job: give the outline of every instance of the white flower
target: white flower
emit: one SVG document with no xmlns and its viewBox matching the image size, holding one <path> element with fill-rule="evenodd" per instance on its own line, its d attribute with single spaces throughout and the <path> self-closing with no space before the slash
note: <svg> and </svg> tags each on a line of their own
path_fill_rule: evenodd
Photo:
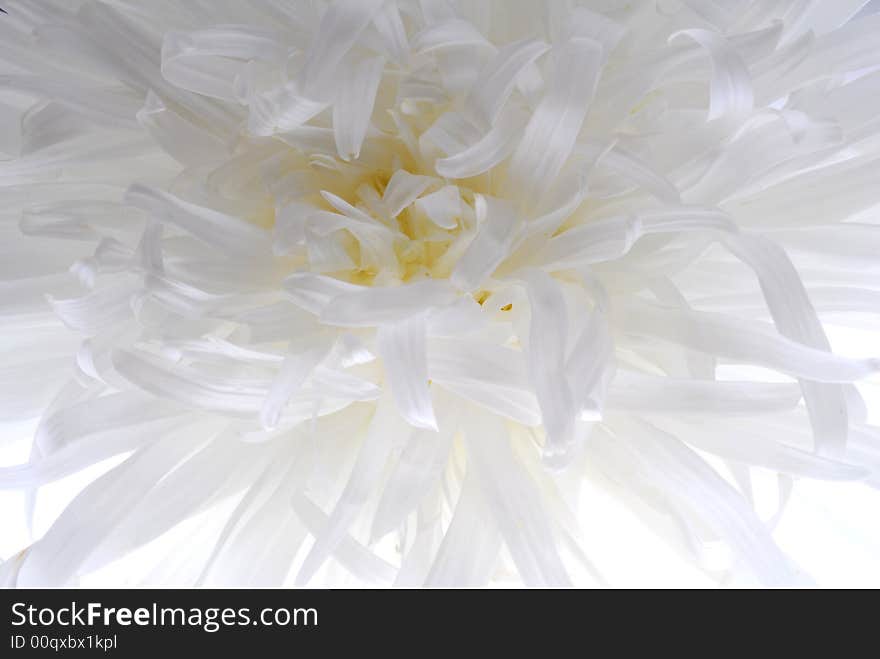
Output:
<svg viewBox="0 0 880 659">
<path fill-rule="evenodd" d="M 45 534 L 0 569 L 7 584 L 66 584 L 180 528 L 190 529 L 167 553 L 177 571 L 152 581 L 217 584 L 343 583 L 477 585 L 510 579 L 533 586 L 603 583 L 591 560 L 591 529 L 579 523 L 584 485 L 616 493 L 642 519 L 717 578 L 778 586 L 808 580 L 773 542 L 771 523 L 749 504 L 751 466 L 777 471 L 783 500 L 794 477 L 880 482 L 880 430 L 868 425 L 854 382 L 879 370 L 880 361 L 832 355 L 820 317 L 877 328 L 880 175 L 880 14 L 851 19 L 863 2 L 732 1 L 590 2 L 379 0 L 202 2 L 118 0 L 60 3 L 21 0 L 0 16 L 2 192 L 0 412 L 7 421 L 39 417 L 29 463 L 0 469 L 0 488 L 28 491 L 116 455 L 119 463 L 77 495 Z M 731 372 L 728 364 L 764 367 Z"/>
</svg>

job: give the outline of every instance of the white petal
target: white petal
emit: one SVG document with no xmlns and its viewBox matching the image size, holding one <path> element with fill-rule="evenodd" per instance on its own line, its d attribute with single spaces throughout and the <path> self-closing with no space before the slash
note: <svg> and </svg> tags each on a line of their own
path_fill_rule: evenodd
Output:
<svg viewBox="0 0 880 659">
<path fill-rule="evenodd" d="M 491 126 L 488 132 L 477 141 L 466 148 L 435 162 L 435 170 L 442 176 L 449 178 L 470 178 L 485 172 L 496 166 L 504 160 L 513 152 L 525 120 L 523 113 L 514 108 L 503 114 L 500 121 Z"/>
<path fill-rule="evenodd" d="M 562 41 L 569 38 L 576 37 L 589 38 L 601 44 L 606 55 L 612 51 L 626 32 L 625 26 L 609 18 L 602 13 L 578 6 L 573 8 L 568 16 L 562 17 L 563 22 L 558 39 Z"/>
<path fill-rule="evenodd" d="M 75 576 L 80 567 L 97 548 L 99 538 L 103 540 L 119 522 L 166 473 L 176 466 L 196 447 L 204 441 L 204 436 L 193 435 L 187 428 L 187 432 L 167 437 L 138 452 L 84 489 L 70 504 L 38 544 L 31 549 L 20 572 L 18 586 L 66 583 Z M 89 531 L 84 533 L 83 524 L 87 524 Z"/>
<path fill-rule="evenodd" d="M 631 180 L 651 193 L 664 202 L 670 204 L 680 204 L 680 195 L 674 184 L 660 174 L 654 171 L 632 154 L 627 152 L 619 146 L 615 146 L 602 157 L 601 166 L 609 168 Z"/>
<path fill-rule="evenodd" d="M 412 47 L 414 52 L 422 54 L 437 51 L 467 47 L 478 47 L 493 48 L 480 32 L 469 22 L 458 19 L 451 19 L 432 25 L 416 35 L 413 40 Z"/>
<path fill-rule="evenodd" d="M 478 225 L 476 235 L 454 268 L 451 278 L 455 286 L 461 290 L 470 292 L 479 287 L 495 270 L 508 255 L 513 244 L 520 219 L 511 203 L 502 200 L 479 196 L 476 200 Z"/>
<path fill-rule="evenodd" d="M 357 159 L 370 121 L 376 95 L 386 61 L 381 56 L 360 61 L 348 68 L 340 83 L 341 87 L 333 108 L 333 124 L 337 150 L 340 157 L 347 161 Z"/>
<path fill-rule="evenodd" d="M 583 416 L 591 417 L 600 416 L 605 403 L 605 390 L 614 370 L 613 353 L 613 345 L 605 315 L 595 311 L 584 314 L 584 325 L 566 359 L 565 366 L 566 376 L 573 398 L 573 403 Z"/>
<path fill-rule="evenodd" d="M 426 195 L 416 200 L 415 206 L 427 215 L 432 222 L 442 229 L 456 229 L 458 219 L 461 215 L 461 198 L 457 186 L 448 185 L 437 191 Z"/>
<path fill-rule="evenodd" d="M 554 52 L 554 74 L 539 105 L 533 114 L 513 155 L 509 168 L 508 190 L 519 198 L 531 200 L 543 194 L 559 173 L 572 151 L 596 88 L 600 72 L 601 45 L 589 39 L 575 38 L 558 47 Z"/>
<path fill-rule="evenodd" d="M 546 273 L 536 270 L 530 270 L 525 274 L 526 288 L 531 308 L 527 355 L 529 372 L 541 410 L 543 424 L 547 433 L 545 452 L 548 458 L 556 458 L 566 453 L 572 440 L 572 433 L 576 410 L 572 392 L 565 374 L 565 364 L 567 347 L 568 311 L 560 284 Z"/>
<path fill-rule="evenodd" d="M 187 202 L 171 194 L 140 184 L 133 184 L 126 193 L 126 202 L 149 213 L 158 220 L 179 227 L 210 245 L 214 246 L 231 255 L 243 257 L 251 257 L 264 256 L 270 253 L 270 240 L 267 232 L 238 218 Z"/>
<path fill-rule="evenodd" d="M 17 489 L 40 486 L 59 479 L 110 457 L 138 449 L 154 440 L 159 436 L 181 425 L 182 410 L 162 401 L 151 401 L 145 405 L 142 396 L 136 399 L 140 404 L 137 416 L 129 410 L 111 409 L 110 403 L 128 402 L 134 397 L 126 393 L 107 396 L 90 402 L 102 404 L 87 406 L 94 418 L 81 418 L 83 405 L 61 411 L 53 416 L 42 442 L 54 451 L 31 463 L 0 468 L 0 489 Z M 71 427 L 62 427 L 67 422 Z"/>
<path fill-rule="evenodd" d="M 487 505 L 498 525 L 523 581 L 527 586 L 564 586 L 571 584 L 553 541 L 553 530 L 548 523 L 539 492 L 511 450 L 507 431 L 502 421 L 496 417 L 483 414 L 467 417 L 465 436 L 469 455 L 473 460 L 472 467 L 483 491 Z"/>
<path fill-rule="evenodd" d="M 738 493 L 696 454 L 675 438 L 645 424 L 628 424 L 628 431 L 608 440 L 603 438 L 598 449 L 609 454 L 617 453 L 644 482 L 659 489 L 683 515 L 693 515 L 725 541 L 741 560 L 745 562 L 762 582 L 768 585 L 782 585 L 796 583 L 794 571 L 764 526 Z"/>
<path fill-rule="evenodd" d="M 162 46 L 162 73 L 165 78 L 177 86 L 197 93 L 228 101 L 235 101 L 234 79 L 241 66 L 241 59 L 262 58 L 270 61 L 281 59 L 287 54 L 281 43 L 275 39 L 282 39 L 280 34 L 242 26 L 238 27 L 228 27 L 180 32 L 173 31 L 166 34 Z"/>
<path fill-rule="evenodd" d="M 438 427 L 431 401 L 428 379 L 426 336 L 427 326 L 424 313 L 420 313 L 395 323 L 381 326 L 377 334 L 377 344 L 392 393 L 402 416 L 415 427 L 437 431 Z"/>
<path fill-rule="evenodd" d="M 326 91 L 327 82 L 334 79 L 333 72 L 353 46 L 360 34 L 382 7 L 384 0 L 334 0 L 324 13 L 317 31 L 307 52 L 305 62 L 299 76 L 300 87 L 309 95 Z"/>
<path fill-rule="evenodd" d="M 695 448 L 745 464 L 759 466 L 800 477 L 837 481 L 856 481 L 866 479 L 870 472 L 863 467 L 827 459 L 806 451 L 791 447 L 777 441 L 772 435 L 774 431 L 770 429 L 766 436 L 755 435 L 749 428 L 742 428 L 735 424 L 722 424 L 711 432 L 707 432 L 704 424 L 695 419 L 693 425 L 680 420 L 671 423 L 665 419 L 658 422 L 657 426 L 673 428 L 681 439 Z"/>
<path fill-rule="evenodd" d="M 326 356 L 331 346 L 331 342 L 328 337 L 319 337 L 310 345 L 302 346 L 296 345 L 297 352 L 286 357 L 281 365 L 279 372 L 272 384 L 260 411 L 260 418 L 264 429 L 271 430 L 275 428 L 280 420 L 282 409 L 301 386 L 321 360 Z"/>
<path fill-rule="evenodd" d="M 316 530 L 315 542 L 305 559 L 295 580 L 300 585 L 307 583 L 328 556 L 335 551 L 346 538 L 348 528 L 360 511 L 376 484 L 378 478 L 385 466 L 390 453 L 393 439 L 408 430 L 388 397 L 383 397 L 379 402 L 345 487 L 323 528 Z"/>
<path fill-rule="evenodd" d="M 757 236 L 737 235 L 726 239 L 725 245 L 752 267 L 758 276 L 769 310 L 780 333 L 789 338 L 816 349 L 830 352 L 831 348 L 828 339 L 796 270 L 783 250 L 776 245 Z M 846 443 L 848 423 L 843 388 L 838 385 L 802 381 L 801 386 L 813 426 L 817 448 L 824 453 L 842 455 Z"/>
<path fill-rule="evenodd" d="M 354 539 L 350 534 L 343 534 L 333 552 L 335 558 L 353 575 L 369 583 L 387 584 L 392 581 L 395 573 L 394 566 L 386 562 Z M 299 493 L 293 497 L 293 507 L 296 513 L 313 535 L 317 538 L 326 536 L 328 525 L 334 522 L 303 494 Z"/>
<path fill-rule="evenodd" d="M 384 7 L 373 17 L 373 22 L 389 53 L 399 65 L 405 63 L 409 54 L 409 46 L 406 32 L 398 6 L 394 3 L 385 3 Z"/>
<path fill-rule="evenodd" d="M 450 399 L 438 408 L 439 432 L 417 431 L 409 435 L 383 491 L 372 525 L 371 536 L 374 542 L 403 523 L 407 514 L 419 506 L 422 500 L 439 481 L 447 462 L 457 424 L 458 415 Z"/>
<path fill-rule="evenodd" d="M 144 354 L 119 350 L 113 353 L 113 366 L 122 377 L 146 391 L 165 399 L 175 400 L 184 404 L 234 415 L 256 414 L 268 390 L 269 382 L 210 376 L 191 368 L 180 367 Z"/>
<path fill-rule="evenodd" d="M 395 322 L 432 307 L 440 307 L 453 303 L 458 295 L 448 282 L 437 280 L 424 280 L 394 287 L 376 287 L 344 292 L 331 299 L 321 313 L 320 318 L 322 322 L 331 325 L 350 327 L 376 326 L 382 324 Z"/>
<path fill-rule="evenodd" d="M 365 288 L 330 277 L 306 272 L 299 272 L 289 276 L 284 283 L 284 289 L 289 298 L 298 306 L 312 313 L 319 315 L 327 308 L 331 300 L 344 294 L 363 290 Z"/>
<path fill-rule="evenodd" d="M 742 115 L 752 110 L 754 99 L 751 79 L 748 68 L 723 36 L 710 30 L 700 29 L 686 29 L 673 34 L 668 38 L 671 41 L 681 35 L 688 36 L 710 52 L 713 63 L 713 76 L 710 88 L 710 102 L 708 120 L 711 121 L 725 115 Z"/>
<path fill-rule="evenodd" d="M 453 516 L 424 584 L 429 587 L 483 587 L 487 585 L 494 570 L 501 546 L 501 537 L 496 520 L 486 502 L 478 481 L 479 475 L 469 471 L 463 483 Z"/>
<path fill-rule="evenodd" d="M 147 128 L 165 151 L 171 154 L 184 165 L 191 165 L 218 161 L 228 155 L 229 149 L 219 138 L 181 116 L 167 107 L 157 95 L 150 91 L 147 96 L 143 107 L 136 115 L 139 122 Z"/>
<path fill-rule="evenodd" d="M 818 382 L 853 382 L 880 371 L 880 359 L 849 359 L 811 348 L 774 333 L 765 326 L 730 316 L 700 312 L 681 313 L 640 304 L 638 310 L 632 308 L 623 312 L 619 318 L 627 332 L 655 337 L 689 346 L 697 350 L 742 362 L 766 366 L 775 370 Z"/>
<path fill-rule="evenodd" d="M 129 318 L 132 314 L 131 301 L 134 294 L 140 287 L 130 279 L 122 279 L 113 284 L 91 292 L 80 298 L 61 299 L 49 298 L 49 302 L 55 312 L 69 328 L 88 334 L 94 334 Z"/>
<path fill-rule="evenodd" d="M 325 236 L 306 229 L 306 243 L 310 270 L 317 273 L 340 272 L 350 270 L 356 267 L 342 243 L 340 234 L 335 232 Z"/>
<path fill-rule="evenodd" d="M 677 416 L 711 414 L 721 416 L 752 415 L 787 411 L 796 407 L 801 397 L 799 387 L 793 383 L 782 383 L 698 381 L 647 376 L 628 371 L 619 371 L 616 375 L 606 403 L 609 410 L 665 414 Z"/>
<path fill-rule="evenodd" d="M 419 141 L 423 151 L 426 149 L 421 145 L 425 142 L 430 142 L 446 154 L 451 155 L 461 152 L 480 139 L 482 134 L 479 128 L 462 114 L 457 112 L 448 112 L 443 114 L 424 132 Z"/>
<path fill-rule="evenodd" d="M 396 217 L 423 193 L 433 181 L 430 177 L 414 175 L 402 169 L 398 169 L 389 181 L 383 195 L 383 200 L 391 217 Z"/>
<path fill-rule="evenodd" d="M 323 111 L 329 105 L 326 101 L 314 99 L 303 95 L 299 87 L 294 83 L 282 85 L 260 94 L 250 100 L 249 105 L 248 129 L 252 134 L 260 136 L 267 136 L 279 131 L 290 131 L 302 125 Z"/>
<path fill-rule="evenodd" d="M 524 40 L 503 46 L 481 73 L 471 92 L 467 102 L 467 110 L 487 126 L 493 125 L 502 107 L 514 89 L 517 77 L 523 69 L 549 50 L 549 44 L 536 40 Z"/>
<path fill-rule="evenodd" d="M 278 579 L 284 579 L 292 558 L 265 557 L 265 553 L 261 552 L 263 559 L 259 567 L 251 564 L 246 558 L 255 550 L 255 533 L 259 536 L 259 543 L 267 542 L 269 546 L 275 545 L 280 537 L 297 547 L 305 538 L 305 530 L 297 522 L 288 502 L 297 476 L 291 463 L 295 453 L 271 462 L 249 488 L 227 521 L 210 556 L 204 566 L 196 585 L 202 586 L 214 570 L 217 577 L 208 581 L 211 585 L 248 583 L 254 585 L 253 573 L 261 569 L 264 573 L 282 572 Z M 266 526 L 266 518 L 272 518 L 273 527 Z M 294 527 L 294 532 L 290 534 L 290 526 Z"/>
<path fill-rule="evenodd" d="M 183 521 L 225 498 L 236 495 L 261 472 L 274 456 L 262 446 L 240 442 L 232 433 L 224 432 L 191 455 L 147 492 L 118 524 L 83 565 L 84 571 L 91 571 L 153 540 Z"/>
<path fill-rule="evenodd" d="M 525 362 L 522 353 L 487 341 L 447 339 L 432 339 L 429 345 L 429 375 L 434 382 L 501 415 L 529 426 L 539 426 L 541 417 L 540 409 L 528 381 Z"/>
</svg>

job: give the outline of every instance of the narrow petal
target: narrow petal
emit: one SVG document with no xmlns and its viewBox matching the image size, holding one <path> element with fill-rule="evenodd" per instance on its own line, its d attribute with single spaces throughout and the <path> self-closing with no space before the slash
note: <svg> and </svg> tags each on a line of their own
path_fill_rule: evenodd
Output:
<svg viewBox="0 0 880 659">
<path fill-rule="evenodd" d="M 377 334 L 377 345 L 395 401 L 402 416 L 414 427 L 437 431 L 438 427 L 431 401 L 428 378 L 426 335 L 427 326 L 424 314 L 417 314 L 398 322 L 380 327 Z"/>
</svg>

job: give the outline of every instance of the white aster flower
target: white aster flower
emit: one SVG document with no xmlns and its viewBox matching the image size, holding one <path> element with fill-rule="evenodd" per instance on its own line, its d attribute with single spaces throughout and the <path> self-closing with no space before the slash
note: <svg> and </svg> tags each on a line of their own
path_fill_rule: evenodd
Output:
<svg viewBox="0 0 880 659">
<path fill-rule="evenodd" d="M 26 491 L 31 513 L 37 488 L 115 456 L 116 463 L 77 494 L 47 531 L 0 568 L 5 584 L 64 585 L 179 532 L 148 582 L 249 585 L 299 584 L 480 585 L 500 581 L 552 586 L 604 583 L 591 555 L 591 529 L 583 521 L 582 489 L 613 493 L 647 525 L 716 579 L 745 584 L 807 584 L 809 578 L 775 544 L 771 531 L 795 478 L 880 481 L 880 438 L 853 383 L 879 370 L 880 360 L 832 354 L 823 321 L 875 328 L 880 304 L 880 39 L 880 15 L 858 16 L 859 0 L 701 0 L 548 2 L 477 0 L 103 0 L 20 0 L 0 16 L 0 195 L 0 413 L 5 421 L 37 420 L 27 463 L 0 468 L 0 488 Z M 780 511 L 755 512 L 751 476 L 778 472 Z"/>
</svg>

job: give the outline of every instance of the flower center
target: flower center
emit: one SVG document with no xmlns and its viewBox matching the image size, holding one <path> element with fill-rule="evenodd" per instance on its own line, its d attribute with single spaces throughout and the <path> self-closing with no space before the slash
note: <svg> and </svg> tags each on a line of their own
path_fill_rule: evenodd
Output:
<svg viewBox="0 0 880 659">
<path fill-rule="evenodd" d="M 431 165 L 421 162 L 402 150 L 396 137 L 378 139 L 376 146 L 386 147 L 377 157 L 391 164 L 386 168 L 368 168 L 361 161 L 348 162 L 335 158 L 314 159 L 310 164 L 313 181 L 309 191 L 275 214 L 276 234 L 297 234 L 304 259 L 298 266 L 354 284 L 387 286 L 428 278 L 447 279 L 476 232 L 475 198 L 488 191 L 488 182 L 482 177 L 453 184 L 437 176 Z"/>
</svg>

